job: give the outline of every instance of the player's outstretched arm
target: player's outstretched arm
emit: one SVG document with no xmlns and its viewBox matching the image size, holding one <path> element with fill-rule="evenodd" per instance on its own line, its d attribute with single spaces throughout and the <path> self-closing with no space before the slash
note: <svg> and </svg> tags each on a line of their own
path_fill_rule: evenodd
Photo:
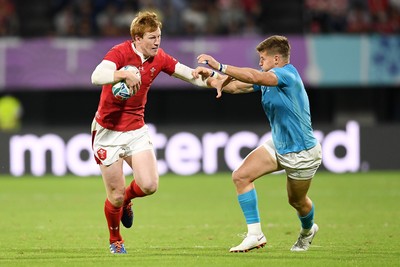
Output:
<svg viewBox="0 0 400 267">
<path fill-rule="evenodd" d="M 209 74 L 208 73 L 205 77 L 200 74 L 195 77 L 192 73 L 194 70 L 191 68 L 185 65 L 178 62 L 175 67 L 175 72 L 171 75 L 174 77 L 190 83 L 197 86 L 202 87 L 210 87 L 207 83 L 206 78 L 207 78 Z"/>
<path fill-rule="evenodd" d="M 249 93 L 254 91 L 252 85 L 235 80 L 231 76 L 218 74 L 211 69 L 199 66 L 192 72 L 194 78 L 199 76 L 206 77 L 207 86 L 212 87 L 217 89 L 217 98 L 220 98 L 222 94 L 222 91 L 233 94 L 244 93 Z"/>
<path fill-rule="evenodd" d="M 227 77 L 227 79 L 219 80 L 216 82 L 216 86 L 218 93 L 222 93 L 223 92 L 233 94 L 238 94 L 249 93 L 254 92 L 253 85 L 251 84 L 242 82 L 234 79 L 233 77 L 225 75 L 224 77 Z"/>
<path fill-rule="evenodd" d="M 218 74 L 214 71 L 208 68 L 202 67 L 198 67 L 192 71 L 192 74 L 194 78 L 203 77 L 203 80 L 205 77 L 205 82 L 207 83 L 208 87 L 216 88 L 217 90 L 217 94 L 216 98 L 220 98 L 222 95 L 223 87 L 227 85 L 232 79 L 230 76 L 224 75 L 223 76 Z"/>
<path fill-rule="evenodd" d="M 211 56 L 206 54 L 202 54 L 197 57 L 198 63 L 205 64 L 218 71 L 228 75 L 236 79 L 245 83 L 262 85 L 269 86 L 277 86 L 278 82 L 276 75 L 272 72 L 262 72 L 258 70 L 252 68 L 242 67 L 238 67 L 230 65 L 223 64 L 219 62 Z"/>
</svg>

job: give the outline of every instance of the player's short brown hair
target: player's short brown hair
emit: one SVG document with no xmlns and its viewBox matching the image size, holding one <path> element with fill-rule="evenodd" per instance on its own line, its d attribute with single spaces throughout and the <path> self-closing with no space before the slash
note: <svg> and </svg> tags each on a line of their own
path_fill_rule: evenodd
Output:
<svg viewBox="0 0 400 267">
<path fill-rule="evenodd" d="M 158 18 L 157 14 L 153 12 L 146 11 L 144 12 L 139 12 L 138 14 L 133 20 L 130 27 L 130 33 L 133 40 L 135 36 L 143 37 L 146 32 L 152 32 L 157 30 L 157 28 L 162 28 L 162 24 L 160 20 Z"/>
<path fill-rule="evenodd" d="M 273 55 L 278 54 L 282 56 L 284 58 L 289 61 L 290 57 L 290 50 L 291 48 L 288 40 L 285 36 L 273 35 L 275 36 L 271 36 L 260 43 L 256 48 L 257 52 L 262 52 L 266 51 L 268 55 Z"/>
</svg>

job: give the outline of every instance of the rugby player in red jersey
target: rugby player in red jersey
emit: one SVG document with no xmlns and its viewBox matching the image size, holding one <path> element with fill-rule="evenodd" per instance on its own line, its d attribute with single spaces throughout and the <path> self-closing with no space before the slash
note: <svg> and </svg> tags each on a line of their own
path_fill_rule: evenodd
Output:
<svg viewBox="0 0 400 267">
<path fill-rule="evenodd" d="M 201 77 L 193 78 L 192 73 L 193 69 L 179 62 L 160 48 L 162 24 L 155 13 L 149 12 L 139 12 L 132 22 L 130 29 L 131 39 L 116 45 L 109 50 L 101 62 L 92 73 L 92 84 L 103 86 L 97 111 L 91 127 L 93 152 L 96 160 L 100 167 L 107 196 L 105 201 L 104 210 L 110 234 L 109 240 L 111 253 L 121 254 L 126 253 L 123 239 L 120 233 L 120 221 L 125 227 L 130 228 L 133 222 L 133 214 L 131 204 L 132 199 L 153 194 L 158 188 L 159 178 L 156 159 L 148 129 L 144 120 L 144 112 L 147 99 L 147 94 L 155 78 L 162 72 L 201 87 L 208 87 L 206 81 Z M 113 84 L 119 81 L 125 81 L 134 96 L 125 101 L 121 101 L 114 97 L 111 89 Z M 124 160 L 132 168 L 134 179 L 126 186 L 123 165 Z M 140 70 L 141 80 L 132 71 L 120 69 L 128 65 L 136 66 Z"/>
</svg>

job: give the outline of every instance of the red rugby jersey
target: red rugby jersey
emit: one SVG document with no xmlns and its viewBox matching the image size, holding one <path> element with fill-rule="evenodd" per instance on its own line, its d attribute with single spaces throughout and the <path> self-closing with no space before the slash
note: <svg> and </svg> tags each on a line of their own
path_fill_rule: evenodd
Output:
<svg viewBox="0 0 400 267">
<path fill-rule="evenodd" d="M 141 128 L 144 124 L 144 111 L 147 100 L 147 94 L 153 81 L 161 71 L 171 75 L 174 73 L 177 60 L 159 48 L 158 52 L 156 56 L 147 60 L 142 64 L 140 56 L 135 53 L 132 47 L 132 41 L 128 40 L 115 46 L 108 51 L 104 58 L 115 63 L 118 70 L 124 66 L 129 65 L 135 66 L 140 70 L 142 83 L 140 88 L 137 93 L 126 101 L 121 101 L 115 98 L 111 91 L 112 84 L 103 85 L 99 103 L 95 118 L 98 123 L 105 128 L 117 131 L 127 131 Z"/>
</svg>

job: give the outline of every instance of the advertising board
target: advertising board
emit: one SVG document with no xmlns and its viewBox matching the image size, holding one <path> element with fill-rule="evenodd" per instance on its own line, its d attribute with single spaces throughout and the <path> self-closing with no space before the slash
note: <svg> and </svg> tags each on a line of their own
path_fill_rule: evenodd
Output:
<svg viewBox="0 0 400 267">
<path fill-rule="evenodd" d="M 199 173 L 212 174 L 217 172 L 230 171 L 234 170 L 249 152 L 269 138 L 270 133 L 265 125 L 191 125 L 157 126 L 149 123 L 149 126 L 158 160 L 159 173 L 162 175 L 170 172 L 181 175 L 190 175 Z M 49 174 L 60 176 L 67 174 L 82 176 L 100 175 L 99 169 L 94 160 L 91 145 L 91 135 L 83 129 L 58 129 L 40 129 L 25 130 L 17 134 L 0 134 L 0 174 L 10 174 L 17 177 L 27 174 L 38 176 Z M 390 169 L 400 169 L 400 158 L 394 156 L 400 149 L 400 144 L 397 140 L 400 135 L 400 126 L 361 127 L 356 121 L 348 121 L 344 127 L 340 128 L 329 126 L 315 127 L 315 134 L 323 147 L 323 161 L 321 169 L 331 172 L 338 173 Z M 127 175 L 130 169 L 126 168 Z"/>
</svg>

